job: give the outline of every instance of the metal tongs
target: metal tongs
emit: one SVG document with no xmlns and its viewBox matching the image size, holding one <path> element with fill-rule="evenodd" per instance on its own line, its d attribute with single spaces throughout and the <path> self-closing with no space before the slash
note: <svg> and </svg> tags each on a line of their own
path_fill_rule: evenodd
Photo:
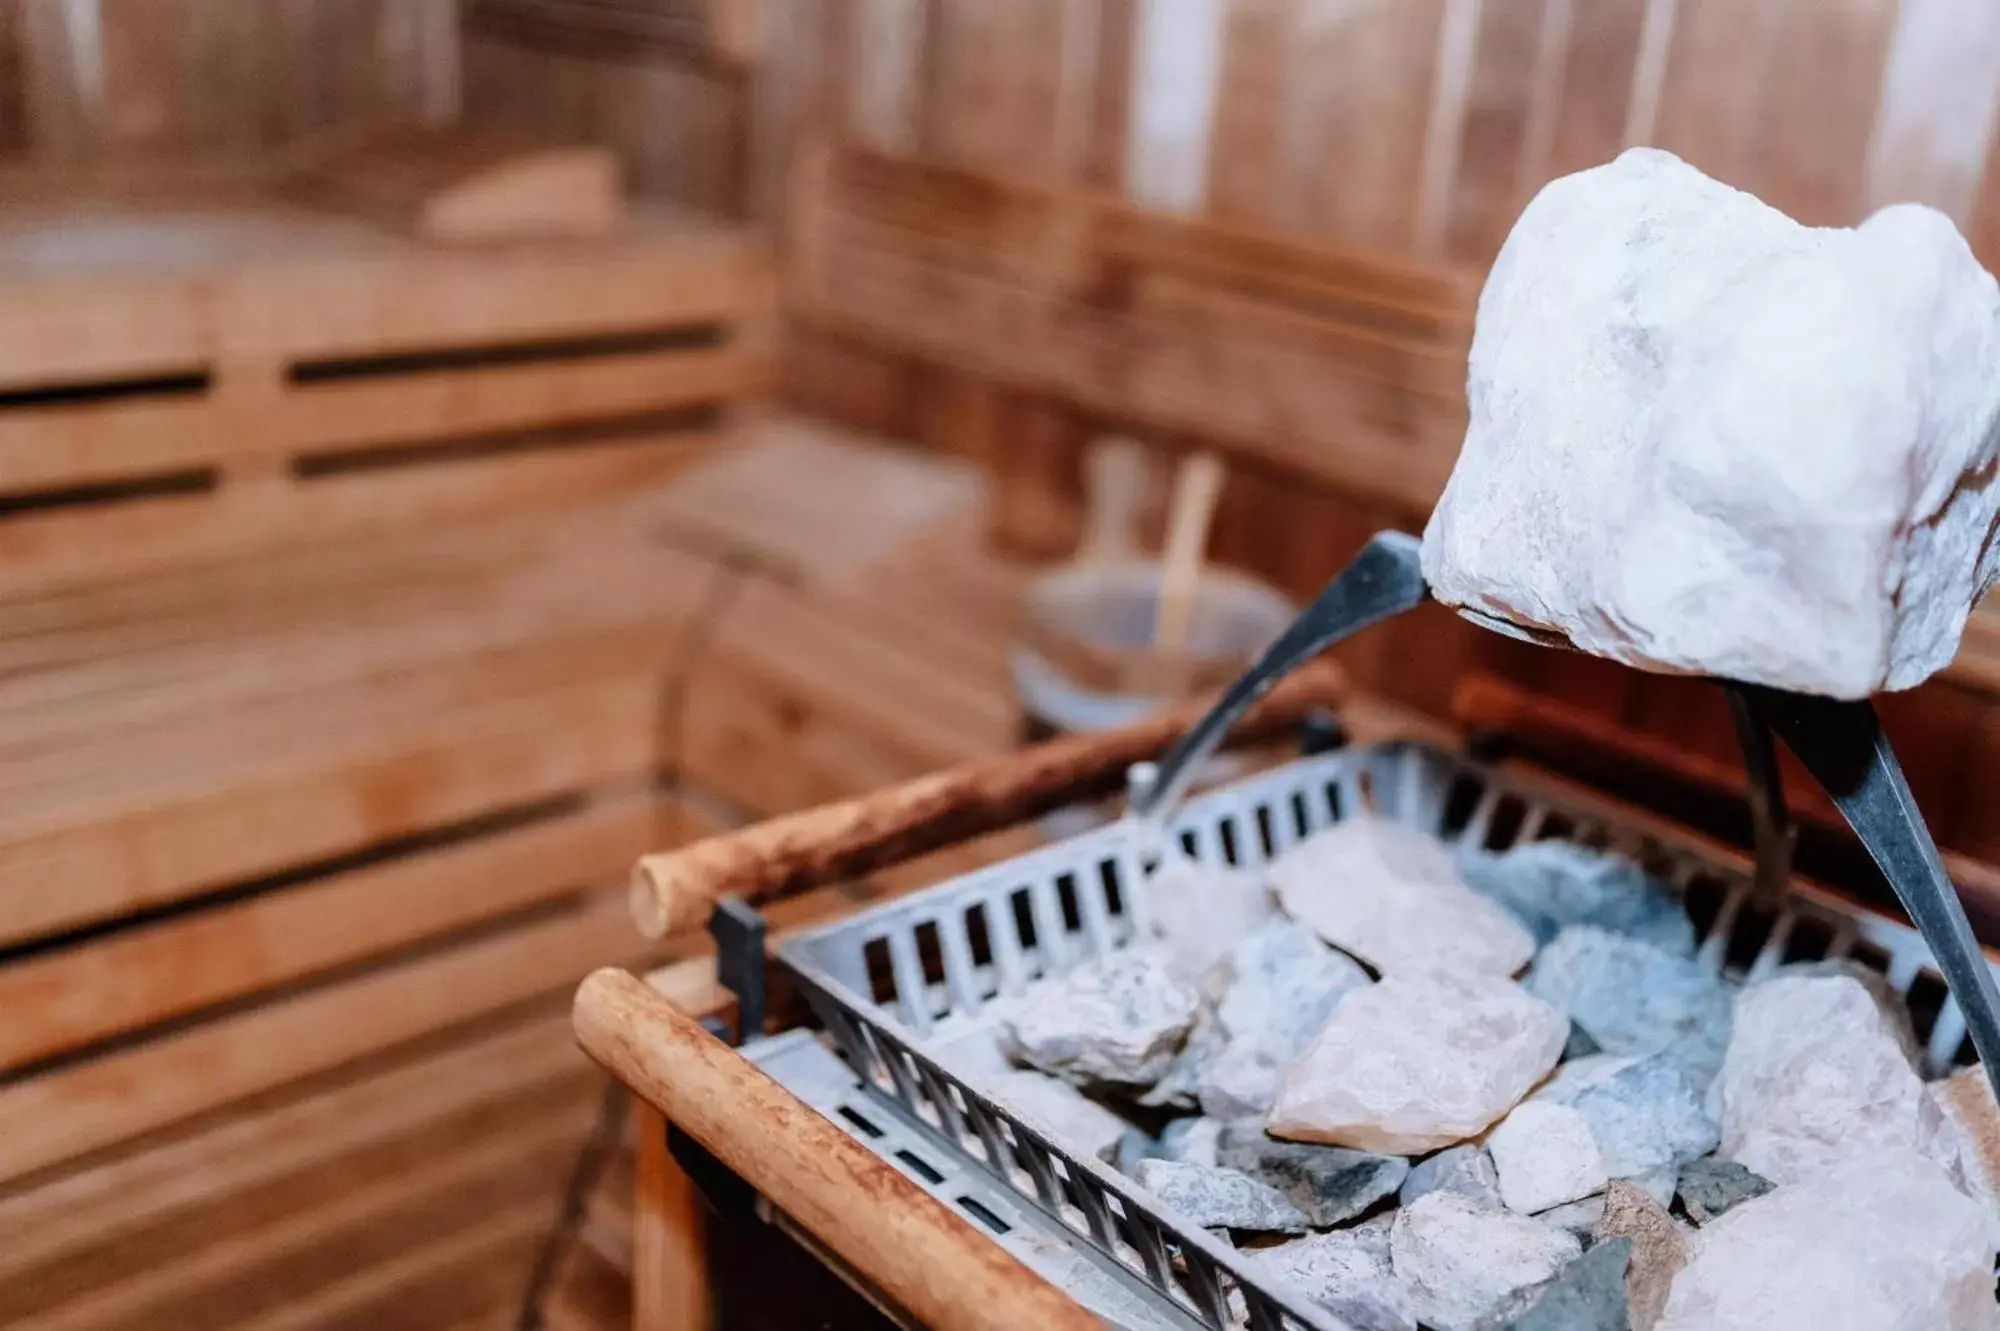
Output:
<svg viewBox="0 0 2000 1331">
<path fill-rule="evenodd" d="M 1748 771 L 1758 894 L 1775 905 L 1789 884 L 1794 831 L 1787 814 L 1772 735 L 1780 737 L 1831 797 L 1885 876 L 1927 944 L 1962 1013 L 1986 1074 L 2000 1095 L 2000 992 L 1874 709 L 1868 701 L 1842 701 L 1720 680 L 1727 691 Z M 1382 532 L 1375 537 L 1193 728 L 1184 734 L 1155 765 L 1140 765 L 1133 773 L 1127 813 L 1145 829 L 1161 829 L 1184 797 L 1190 780 L 1240 717 L 1282 677 L 1360 630 L 1419 606 L 1430 595 L 1419 564 L 1420 541 L 1404 533 Z M 1567 644 L 1473 612 L 1460 611 L 1469 620 L 1514 637 L 1560 647 Z"/>
</svg>

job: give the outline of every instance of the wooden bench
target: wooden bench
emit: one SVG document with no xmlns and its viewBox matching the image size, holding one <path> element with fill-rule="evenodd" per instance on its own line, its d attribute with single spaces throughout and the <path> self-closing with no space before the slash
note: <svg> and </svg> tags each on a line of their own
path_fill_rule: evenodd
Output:
<svg viewBox="0 0 2000 1331">
<path fill-rule="evenodd" d="M 363 223 L 280 205 L 250 190 L 217 185 L 161 198 L 38 200 L 30 179 L 0 182 L 0 594 L 299 542 L 577 502 L 658 483 L 717 436 L 731 406 L 767 383 L 771 292 L 768 263 L 749 236 L 687 214 L 642 213 L 617 234 L 591 240 L 452 246 L 419 243 Z"/>
</svg>

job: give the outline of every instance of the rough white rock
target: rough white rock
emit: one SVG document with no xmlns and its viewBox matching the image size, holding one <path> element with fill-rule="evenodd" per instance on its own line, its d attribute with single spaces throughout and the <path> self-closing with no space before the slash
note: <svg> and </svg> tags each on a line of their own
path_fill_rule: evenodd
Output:
<svg viewBox="0 0 2000 1331">
<path fill-rule="evenodd" d="M 1400 1190 L 1399 1201 L 1405 1207 L 1432 1190 L 1452 1192 L 1484 1205 L 1501 1206 L 1497 1172 L 1490 1156 L 1483 1147 L 1468 1145 L 1445 1150 L 1414 1165 Z"/>
<path fill-rule="evenodd" d="M 1910 1064 L 1890 1026 L 1863 984 L 1846 976 L 1786 976 L 1748 988 L 1737 998 L 1734 1033 L 1715 1089 L 1720 1110 L 1721 1153 L 1779 1185 L 1804 1181 L 1845 1157 L 1894 1148 L 1916 1151 L 1953 1166 L 1957 1158 L 1957 1134 Z"/>
<path fill-rule="evenodd" d="M 1450 850 L 1433 836 L 1387 818 L 1358 813 L 1294 846 L 1271 865 L 1269 873 L 1283 909 L 1327 940 L 1387 976 L 1413 970 L 1456 969 L 1505 977 L 1520 971 L 1534 953 L 1534 938 L 1508 909 L 1465 885 Z"/>
<path fill-rule="evenodd" d="M 1015 1069 L 990 1079 L 984 1086 L 993 1097 L 1076 1152 L 1109 1162 L 1115 1158 L 1129 1125 L 1107 1108 L 1089 1099 L 1069 1083 L 1036 1071 Z"/>
<path fill-rule="evenodd" d="M 1591 1237 L 1597 1224 L 1601 1221 L 1606 1207 L 1606 1197 L 1601 1193 L 1538 1213 L 1533 1217 L 1546 1224 L 1565 1230 L 1585 1239 Z"/>
<path fill-rule="evenodd" d="M 1256 1251 L 1251 1258 L 1254 1265 L 1277 1280 L 1289 1284 L 1356 1331 L 1416 1331 L 1417 1321 L 1410 1295 L 1395 1275 L 1390 1255 L 1389 1231 L 1380 1227 L 1364 1227 L 1315 1235 Z"/>
<path fill-rule="evenodd" d="M 1215 1014 L 1226 1041 L 1220 1053 L 1204 1062 L 1197 1074 L 1197 1095 L 1205 1113 L 1222 1119 L 1261 1115 L 1273 1103 L 1287 1067 L 1304 1051 L 1344 994 L 1371 982 L 1366 972 L 1351 959 L 1325 946 L 1310 929 L 1280 918 L 1264 924 L 1236 945 L 1226 960 L 1232 980 Z"/>
<path fill-rule="evenodd" d="M 1304 1056 L 1291 1067 L 1266 1123 L 1272 1135 L 1403 1155 L 1419 1154 L 1461 1142 L 1487 1129 L 1526 1095 L 1554 1066 L 1569 1032 L 1567 1018 L 1511 981 L 1468 972 L 1393 975 L 1344 997 Z"/>
<path fill-rule="evenodd" d="M 1905 1151 L 1892 1149 L 1841 1161 L 1823 1173 L 1745 1202 L 1698 1232 L 1690 1264 L 1675 1280 L 1657 1331 L 1993 1331 L 2000 1323 L 1994 1296 L 1993 1256 L 1981 1207 L 1960 1193 L 1933 1162 Z"/>
<path fill-rule="evenodd" d="M 1506 1210 L 1490 1209 L 1449 1193 L 1432 1192 L 1398 1213 L 1390 1234 L 1393 1271 L 1409 1291 L 1420 1321 L 1438 1331 L 1470 1331 L 1518 1291 L 1547 1280 L 1580 1255 L 1582 1245 L 1573 1234 Z"/>
<path fill-rule="evenodd" d="M 1145 883 L 1153 928 L 1171 968 L 1183 979 L 1200 982 L 1233 948 L 1277 913 L 1268 885 L 1260 875 L 1229 866 L 1198 861 L 1179 854 L 1168 854 Z"/>
<path fill-rule="evenodd" d="M 1147 1086 L 1169 1071 L 1201 1008 L 1198 992 L 1172 975 L 1159 955 L 1150 949 L 1133 948 L 1081 966 L 1055 982 L 1037 987 L 1027 1001 L 1005 1015 L 1001 1024 L 1002 1044 L 1011 1058 L 1081 1085 Z"/>
<path fill-rule="evenodd" d="M 1499 1189 L 1505 1206 L 1529 1215 L 1584 1198 L 1602 1189 L 1609 1179 L 1604 1160 L 1587 1119 L 1573 1107 L 1548 1101 L 1531 1100 L 1516 1107 L 1488 1138 L 1487 1146 L 1497 1171 Z"/>
<path fill-rule="evenodd" d="M 1275 1189 L 1234 1169 L 1161 1159 L 1141 1160 L 1135 1173 L 1138 1182 L 1168 1206 L 1199 1226 L 1279 1233 L 1303 1233 L 1309 1227 L 1305 1216 Z"/>
<path fill-rule="evenodd" d="M 2000 380 L 2000 291 L 1945 215 L 1911 204 L 1884 209 L 1855 230 L 1811 230 L 1657 150 L 1635 148 L 1608 165 L 1551 183 L 1529 205 L 1503 248 L 1481 296 L 1469 374 L 1470 425 L 1464 447 L 1424 537 L 1422 569 L 1439 600 L 1562 637 L 1584 650 L 1650 670 L 1716 675 L 1849 699 L 1916 684 L 1951 661 L 1970 607 L 2000 571 L 1994 540 Z"/>
<path fill-rule="evenodd" d="M 1216 1119 L 1203 1117 L 1177 1120 L 1163 1131 L 1161 1138 L 1161 1153 L 1164 1158 L 1202 1165 L 1217 1165 L 1218 1140 L 1226 1124 Z"/>
</svg>

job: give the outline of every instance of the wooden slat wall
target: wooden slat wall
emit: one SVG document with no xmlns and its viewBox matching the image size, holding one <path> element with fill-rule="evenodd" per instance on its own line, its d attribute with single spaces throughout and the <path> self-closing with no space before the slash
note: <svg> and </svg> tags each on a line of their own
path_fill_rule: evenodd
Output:
<svg viewBox="0 0 2000 1331">
<path fill-rule="evenodd" d="M 257 150 L 357 117 L 395 116 L 442 122 L 456 113 L 458 97 L 457 0 L 299 0 L 284 4 L 240 4 L 232 0 L 0 0 L 0 151 L 19 148 L 41 158 L 66 160 L 176 150 Z"/>
<path fill-rule="evenodd" d="M 1083 0 L 991 4 L 981 0 L 767 0 L 755 116 L 843 131 L 870 145 L 1021 176 L 1120 184 L 1148 203 L 1344 241 L 1412 248 L 1481 263 L 1491 258 L 1523 204 L 1547 179 L 1606 160 L 1630 144 L 1654 143 L 1812 223 L 1851 223 L 1881 203 L 1912 198 L 1942 207 L 1974 233 L 1990 266 L 2000 261 L 2000 174 L 1992 170 L 2000 71 L 2000 13 L 1986 0 Z M 787 126 L 761 123 L 753 177 L 781 178 Z"/>
</svg>

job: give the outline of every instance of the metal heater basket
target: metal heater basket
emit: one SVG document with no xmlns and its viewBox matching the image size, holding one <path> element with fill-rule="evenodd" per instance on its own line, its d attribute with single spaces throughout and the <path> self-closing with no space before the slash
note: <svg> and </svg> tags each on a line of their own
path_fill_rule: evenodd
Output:
<svg viewBox="0 0 2000 1331">
<path fill-rule="evenodd" d="M 1248 1256 L 1175 1214 L 1128 1178 L 1067 1148 L 979 1090 L 976 1066 L 957 1050 L 977 1046 L 997 1020 L 996 1003 L 1146 935 L 1149 909 L 1138 844 L 1117 823 L 952 880 L 789 941 L 779 954 L 847 1061 L 844 1069 L 816 1043 L 816 1065 L 797 1031 L 744 1052 L 920 1184 L 984 1225 L 1009 1249 L 1115 1324 L 1189 1327 L 1324 1328 L 1337 1325 L 1305 1298 L 1260 1274 Z M 1200 861 L 1257 866 L 1344 817 L 1366 809 L 1437 834 L 1464 854 L 1554 837 L 1618 851 L 1641 863 L 1679 894 L 1695 926 L 1700 964 L 1736 979 L 1753 980 L 1788 962 L 1845 957 L 1880 971 L 1908 1000 L 1933 1075 L 1971 1057 L 1965 1023 L 1916 931 L 1800 882 L 1777 913 L 1755 905 L 1749 873 L 1704 854 L 1697 841 L 1620 824 L 1580 802 L 1422 744 L 1400 742 L 1301 760 L 1192 800 L 1170 833 Z"/>
</svg>

